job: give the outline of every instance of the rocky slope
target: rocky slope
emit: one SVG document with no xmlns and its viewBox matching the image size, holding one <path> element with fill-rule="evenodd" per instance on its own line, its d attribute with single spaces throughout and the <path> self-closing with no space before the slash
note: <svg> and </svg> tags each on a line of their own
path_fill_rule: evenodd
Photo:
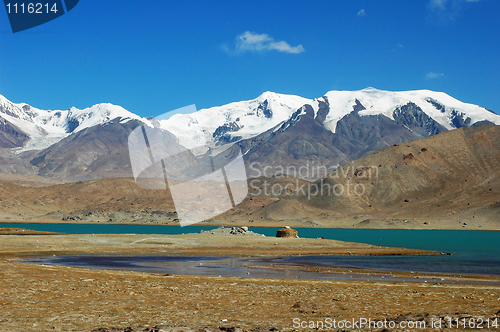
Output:
<svg viewBox="0 0 500 332">
<path fill-rule="evenodd" d="M 64 111 L 43 111 L 26 104 L 15 104 L 0 95 L 0 172 L 15 174 L 34 174 L 70 181 L 74 181 L 110 177 L 132 176 L 128 146 L 126 136 L 139 125 L 157 129 L 174 136 L 176 142 L 190 149 L 208 145 L 217 165 L 224 165 L 236 155 L 238 148 L 243 151 L 248 168 L 253 163 L 259 163 L 257 169 L 261 170 L 267 167 L 300 167 L 308 164 L 310 178 L 318 178 L 319 174 L 314 175 L 314 167 L 330 168 L 361 157 L 390 145 L 427 137 L 452 129 L 490 123 L 500 124 L 500 116 L 479 106 L 463 103 L 445 94 L 426 90 L 399 92 L 392 92 L 368 88 L 360 91 L 330 91 L 325 96 L 312 100 L 300 97 L 267 92 L 255 99 L 202 110 L 188 114 L 176 114 L 170 117 L 142 118 L 117 106 L 109 104 L 99 104 L 83 110 L 74 108 Z M 198 149 L 195 154 L 200 158 L 208 158 L 207 149 Z M 173 168 L 172 173 L 178 172 L 187 166 L 185 162 Z"/>
<path fill-rule="evenodd" d="M 284 176 L 263 176 L 249 180 L 249 194 L 241 204 L 208 222 L 209 224 L 314 226 L 335 227 L 366 227 L 476 229 L 500 229 L 500 127 L 486 125 L 449 131 L 428 138 L 391 146 L 344 165 L 324 178 L 312 183 L 302 179 Z M 149 223 L 177 223 L 174 204 L 168 191 L 141 188 L 130 178 L 96 180 L 34 188 L 21 186 L 11 182 L 0 182 L 0 219 L 38 219 L 60 221 L 138 222 Z"/>
<path fill-rule="evenodd" d="M 474 227 L 478 228 L 485 227 L 498 229 L 500 225 L 500 137 L 500 127 L 487 125 L 471 128 L 463 128 L 445 132 L 429 138 L 394 145 L 373 153 L 365 157 L 346 164 L 325 178 L 317 181 L 306 188 L 256 212 L 255 217 L 272 220 L 312 219 L 327 224 L 331 219 L 348 217 L 361 226 L 392 226 L 396 223 L 403 227 L 405 222 L 414 225 L 416 219 L 420 220 L 421 224 L 430 225 L 430 220 L 438 221 L 436 227 L 440 227 L 439 220 L 444 220 L 453 228 Z"/>
</svg>

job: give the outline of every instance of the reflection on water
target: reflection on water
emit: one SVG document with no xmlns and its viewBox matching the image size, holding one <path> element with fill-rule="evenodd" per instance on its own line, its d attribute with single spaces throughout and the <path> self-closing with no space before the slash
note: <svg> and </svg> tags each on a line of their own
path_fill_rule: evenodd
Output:
<svg viewBox="0 0 500 332">
<path fill-rule="evenodd" d="M 242 277 L 288 279 L 323 279 L 346 280 L 385 281 L 395 281 L 441 283 L 454 283 L 458 281 L 445 278 L 399 277 L 391 274 L 390 270 L 398 271 L 424 271 L 420 269 L 411 269 L 418 266 L 425 266 L 425 260 L 434 257 L 448 257 L 446 256 L 383 256 L 379 257 L 347 256 L 328 256 L 276 257 L 272 258 L 254 257 L 190 257 L 168 256 L 63 256 L 35 258 L 26 260 L 28 262 L 46 265 L 53 264 L 77 267 L 112 269 L 123 269 L 150 273 L 224 277 Z M 347 267 L 376 269 L 382 272 L 375 275 L 370 273 L 326 272 L 309 271 L 292 268 L 287 269 L 285 265 L 306 267 Z M 428 272 L 444 272 L 465 273 L 457 270 L 451 271 L 440 269 L 441 265 L 437 265 Z M 460 283 L 478 283 L 473 281 L 461 280 Z M 500 282 L 481 282 L 487 284 L 500 284 Z M 276 264 L 285 266 L 281 268 L 272 266 Z"/>
<path fill-rule="evenodd" d="M 472 259 L 466 255 L 455 254 L 457 255 L 450 255 L 386 256 L 328 256 L 288 257 L 283 259 L 281 263 L 302 265 L 309 264 L 311 261 L 315 265 L 323 264 L 329 266 L 353 267 L 357 268 L 395 271 L 443 273 L 466 274 L 500 275 L 500 256 L 492 257 L 488 259 L 483 259 L 476 257 Z"/>
</svg>

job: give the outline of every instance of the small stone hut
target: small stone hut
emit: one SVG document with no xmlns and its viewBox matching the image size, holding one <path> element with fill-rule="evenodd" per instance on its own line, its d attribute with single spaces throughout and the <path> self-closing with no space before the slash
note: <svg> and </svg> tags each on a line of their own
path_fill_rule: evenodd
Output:
<svg viewBox="0 0 500 332">
<path fill-rule="evenodd" d="M 283 228 L 278 230 L 276 236 L 277 237 L 283 237 L 287 238 L 291 237 L 294 238 L 298 237 L 298 231 L 293 229 L 288 226 L 286 226 Z"/>
</svg>

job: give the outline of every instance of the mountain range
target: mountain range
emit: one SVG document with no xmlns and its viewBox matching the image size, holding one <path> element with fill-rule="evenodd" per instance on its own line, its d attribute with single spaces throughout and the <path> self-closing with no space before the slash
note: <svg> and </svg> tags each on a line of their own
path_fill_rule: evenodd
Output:
<svg viewBox="0 0 500 332">
<path fill-rule="evenodd" d="M 177 223 L 177 214 L 169 191 L 139 188 L 133 179 L 128 145 L 129 134 L 140 126 L 161 132 L 168 144 L 191 149 L 165 169 L 182 173 L 187 163 L 192 165 L 210 155 L 216 168 L 224 165 L 242 150 L 249 175 L 249 194 L 241 204 L 210 221 L 226 224 L 230 222 L 253 225 L 285 224 L 300 226 L 397 228 L 439 228 L 500 229 L 500 126 L 500 116 L 482 107 L 461 102 L 445 94 L 428 90 L 392 92 L 369 88 L 358 91 L 332 91 L 316 100 L 267 92 L 255 99 L 202 110 L 188 114 L 176 114 L 170 117 L 143 118 L 112 104 L 99 104 L 83 110 L 44 111 L 25 104 L 15 104 L 0 96 L 0 180 L 0 219 Z M 338 195 L 330 191 L 312 193 L 310 188 L 353 188 L 362 185 L 363 195 Z M 264 194 L 265 188 L 288 188 L 278 193 Z M 326 175 L 333 169 L 340 169 L 342 176 Z M 314 167 L 328 169 L 324 174 L 314 173 Z M 306 174 L 294 172 L 298 167 L 306 168 Z"/>
<path fill-rule="evenodd" d="M 249 193 L 242 203 L 225 213 L 205 222 L 206 225 L 224 225 L 322 227 L 456 229 L 499 230 L 500 224 L 500 126 L 483 125 L 452 130 L 423 139 L 390 146 L 341 166 L 340 176 L 330 176 L 313 182 L 298 178 L 279 176 L 249 180 Z M 133 178 L 112 178 L 47 185 L 37 187 L 14 179 L 0 182 L 0 220 L 22 220 L 121 223 L 139 222 L 143 223 L 174 224 L 178 222 L 175 206 L 168 190 L 146 189 L 137 186 Z M 327 185 L 350 188 L 351 194 L 337 195 L 331 190 L 315 190 Z M 363 195 L 352 194 L 357 184 L 363 186 Z M 286 192 L 274 192 L 271 188 L 291 188 Z M 267 193 L 262 185 L 264 181 L 269 185 Z"/>
<path fill-rule="evenodd" d="M 164 120 L 140 117 L 116 105 L 100 104 L 81 110 L 73 107 L 67 110 L 41 110 L 23 103 L 12 103 L 0 94 L 0 174 L 32 174 L 67 181 L 73 181 L 115 177 L 132 177 L 128 149 L 128 134 L 141 125 L 172 133 L 175 143 L 196 151 L 198 159 L 210 153 L 216 163 L 222 165 L 234 157 L 238 149 L 242 151 L 249 170 L 259 173 L 264 169 L 306 166 L 310 169 L 321 166 L 326 169 L 352 161 L 388 146 L 431 136 L 453 129 L 489 124 L 500 124 L 500 116 L 482 107 L 461 102 L 444 93 L 426 90 L 395 92 L 367 88 L 359 91 L 331 91 L 316 99 L 266 92 L 254 99 L 201 110 L 190 114 L 176 114 Z M 308 171 L 307 178 L 315 179 L 325 175 Z M 209 146 L 210 150 L 199 148 Z"/>
<path fill-rule="evenodd" d="M 390 146 L 343 165 L 339 171 L 305 186 L 304 190 L 280 197 L 270 204 L 250 212 L 252 220 L 276 220 L 299 221 L 303 224 L 326 225 L 341 227 L 406 228 L 404 227 L 500 229 L 500 126 L 482 125 L 451 130 L 423 139 Z M 242 213 L 228 212 L 227 220 L 244 219 Z M 280 182 L 290 182 L 290 179 L 282 178 Z M 340 196 L 336 187 L 344 190 Z"/>
</svg>

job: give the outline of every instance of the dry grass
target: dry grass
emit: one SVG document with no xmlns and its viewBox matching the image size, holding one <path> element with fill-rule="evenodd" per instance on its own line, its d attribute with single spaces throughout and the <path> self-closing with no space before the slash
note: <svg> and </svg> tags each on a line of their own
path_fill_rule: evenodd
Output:
<svg viewBox="0 0 500 332">
<path fill-rule="evenodd" d="M 175 326 L 184 326 L 183 331 L 233 329 L 268 331 L 272 328 L 288 331 L 293 330 L 293 319 L 308 320 L 368 318 L 375 319 L 419 319 L 428 320 L 439 317 L 495 317 L 500 308 L 500 286 L 462 285 L 435 285 L 420 283 L 401 283 L 300 280 L 278 280 L 243 278 L 222 278 L 183 276 L 167 276 L 125 271 L 88 269 L 57 266 L 43 266 L 17 262 L 15 258 L 56 253 L 173 254 L 210 255 L 245 254 L 281 254 L 285 253 L 306 254 L 346 253 L 351 252 L 379 254 L 411 251 L 326 240 L 265 238 L 249 236 L 232 236 L 204 234 L 175 236 L 155 235 L 46 235 L 26 236 L 4 235 L 0 237 L 0 304 L 1 310 L 0 331 L 91 331 L 95 329 L 116 327 L 118 331 L 143 331 L 146 326 L 162 326 L 164 331 L 175 330 Z"/>
</svg>

